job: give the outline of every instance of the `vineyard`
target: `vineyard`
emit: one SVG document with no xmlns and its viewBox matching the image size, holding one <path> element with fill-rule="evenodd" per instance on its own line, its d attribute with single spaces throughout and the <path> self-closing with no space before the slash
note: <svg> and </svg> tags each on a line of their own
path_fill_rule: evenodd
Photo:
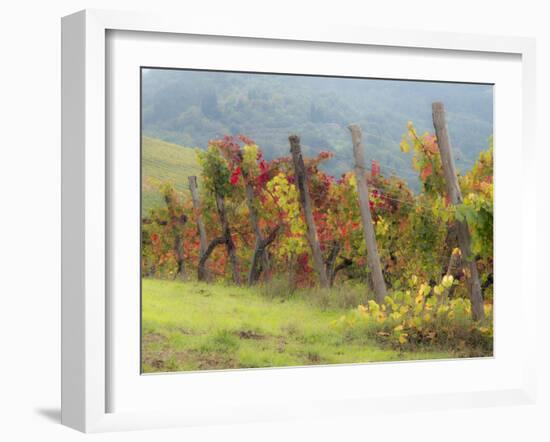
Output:
<svg viewBox="0 0 550 442">
<path fill-rule="evenodd" d="M 411 359 L 492 356 L 493 347 L 493 147 L 491 141 L 468 172 L 457 174 L 443 104 L 432 104 L 434 132 L 418 133 L 411 121 L 395 151 L 407 159 L 421 186 L 413 190 L 407 180 L 385 171 L 378 161 L 365 162 L 368 151 L 359 125 L 349 125 L 349 147 L 355 167 L 336 178 L 321 168 L 334 155 L 328 149 L 308 158 L 303 154 L 299 135 L 288 135 L 289 155 L 267 160 L 260 146 L 243 134 L 211 140 L 205 150 L 197 150 L 197 163 L 191 167 L 173 160 L 169 175 L 148 181 L 144 192 L 149 203 L 142 216 L 142 355 L 142 367 L 145 372 L 362 362 Z M 159 159 L 143 165 L 154 171 L 163 165 Z M 180 174 L 187 178 L 185 187 L 171 178 Z"/>
</svg>

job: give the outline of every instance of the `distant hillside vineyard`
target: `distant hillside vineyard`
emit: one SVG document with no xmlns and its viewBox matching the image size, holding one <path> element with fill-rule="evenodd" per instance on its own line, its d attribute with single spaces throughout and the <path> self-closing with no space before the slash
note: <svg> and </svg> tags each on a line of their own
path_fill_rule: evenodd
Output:
<svg viewBox="0 0 550 442">
<path fill-rule="evenodd" d="M 184 192 L 188 191 L 187 177 L 191 175 L 200 175 L 200 168 L 197 162 L 196 153 L 194 149 L 181 146 L 148 137 L 142 137 L 142 214 L 145 215 L 149 208 L 156 207 L 164 204 L 158 189 L 158 185 L 163 182 L 169 182 L 173 184 L 177 190 Z"/>
<path fill-rule="evenodd" d="M 411 167 L 411 158 L 400 151 L 399 144 L 409 121 L 413 121 L 419 132 L 432 131 L 431 106 L 432 101 L 443 101 L 446 107 L 449 126 L 458 169 L 464 171 L 470 168 L 480 152 L 486 149 L 493 130 L 493 86 L 465 84 L 280 75 L 273 75 L 154 69 L 143 70 L 142 85 L 142 129 L 144 135 L 184 146 L 205 148 L 209 140 L 226 135 L 244 134 L 256 141 L 268 159 L 289 154 L 288 135 L 294 133 L 301 136 L 304 154 L 313 155 L 323 150 L 334 151 L 335 157 L 324 166 L 326 171 L 337 176 L 352 168 L 352 152 L 348 124 L 359 123 L 363 130 L 367 157 L 380 161 L 382 173 L 399 175 L 408 181 L 413 188 L 417 188 L 417 177 Z M 144 168 L 152 171 L 153 176 L 160 178 L 173 176 L 178 166 L 196 167 L 194 155 L 189 148 L 179 157 L 173 147 L 146 138 L 144 153 Z M 159 153 L 149 151 L 155 146 L 159 146 Z"/>
</svg>

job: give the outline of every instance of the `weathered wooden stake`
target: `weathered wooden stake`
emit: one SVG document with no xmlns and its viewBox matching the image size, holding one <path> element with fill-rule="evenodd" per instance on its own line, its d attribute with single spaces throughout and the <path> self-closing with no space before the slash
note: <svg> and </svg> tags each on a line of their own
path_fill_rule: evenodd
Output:
<svg viewBox="0 0 550 442">
<path fill-rule="evenodd" d="M 195 214 L 195 220 L 197 225 L 197 229 L 199 234 L 200 244 L 200 255 L 202 256 L 205 252 L 207 248 L 207 240 L 205 227 L 202 219 L 200 199 L 198 191 L 197 180 L 197 176 L 189 176 L 188 178 L 190 191 L 191 193 L 193 206 Z"/>
<path fill-rule="evenodd" d="M 452 204 L 457 205 L 463 202 L 455 167 L 445 114 L 444 105 L 440 102 L 433 102 L 432 109 L 433 122 L 445 177 L 447 193 Z M 456 221 L 457 233 L 459 246 L 461 250 L 472 307 L 472 313 L 474 320 L 480 320 L 484 318 L 484 310 L 482 292 L 476 263 L 471 251 L 471 239 L 467 221 Z"/>
<path fill-rule="evenodd" d="M 312 253 L 314 265 L 315 269 L 319 276 L 319 281 L 322 288 L 329 288 L 329 282 L 327 277 L 326 270 L 319 242 L 312 211 L 312 207 L 309 190 L 307 173 L 301 152 L 300 139 L 296 134 L 289 137 L 290 149 L 292 155 L 296 180 L 296 184 L 298 188 L 300 197 L 300 203 L 305 217 L 307 237 Z"/>
<path fill-rule="evenodd" d="M 369 204 L 369 196 L 365 173 L 364 149 L 362 143 L 362 134 L 361 129 L 357 124 L 353 124 L 348 127 L 351 133 L 355 162 L 355 171 L 359 200 L 359 204 L 367 250 L 367 259 L 370 270 L 377 303 L 381 304 L 385 302 L 385 297 L 387 293 L 386 285 L 383 276 L 380 262 Z"/>
</svg>

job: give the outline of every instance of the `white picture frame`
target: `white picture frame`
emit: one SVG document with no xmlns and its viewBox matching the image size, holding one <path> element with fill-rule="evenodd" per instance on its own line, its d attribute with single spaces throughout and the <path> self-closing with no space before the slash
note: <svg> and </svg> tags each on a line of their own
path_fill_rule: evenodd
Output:
<svg viewBox="0 0 550 442">
<path fill-rule="evenodd" d="M 106 75 L 107 55 L 106 34 L 111 31 L 155 32 L 163 35 L 232 37 L 290 42 L 333 43 L 384 48 L 422 49 L 488 54 L 510 54 L 521 57 L 521 148 L 522 170 L 526 177 L 534 169 L 535 45 L 533 39 L 408 31 L 394 31 L 308 24 L 297 28 L 292 23 L 268 25 L 223 23 L 194 20 L 182 25 L 179 18 L 94 10 L 86 10 L 63 18 L 62 25 L 62 394 L 62 423 L 84 432 L 257 421 L 301 417 L 361 414 L 376 410 L 387 411 L 532 403 L 536 394 L 534 343 L 535 324 L 522 316 L 518 320 L 524 333 L 525 350 L 521 358 L 521 378 L 500 387 L 451 393 L 432 391 L 423 395 L 404 395 L 395 389 L 374 398 L 365 394 L 318 397 L 311 401 L 256 408 L 252 402 L 232 402 L 230 411 L 225 414 L 199 407 L 192 411 L 185 407 L 169 410 L 109 411 L 108 397 L 111 388 L 109 373 L 112 356 L 107 336 L 111 317 L 106 289 L 108 285 L 108 247 L 111 231 L 107 228 L 108 208 L 110 204 L 106 122 L 109 116 Z M 535 191 L 519 188 L 521 199 L 521 271 L 524 276 L 535 255 Z M 522 277 L 520 310 L 535 304 L 536 289 L 534 279 Z M 275 373 L 271 371 L 252 371 L 258 382 L 264 382 Z M 194 380 L 207 389 L 209 381 L 204 373 Z M 359 371 L 362 366 L 330 368 L 333 370 Z M 241 371 L 230 376 L 247 376 Z M 399 370 L 413 370 L 410 366 Z"/>
</svg>

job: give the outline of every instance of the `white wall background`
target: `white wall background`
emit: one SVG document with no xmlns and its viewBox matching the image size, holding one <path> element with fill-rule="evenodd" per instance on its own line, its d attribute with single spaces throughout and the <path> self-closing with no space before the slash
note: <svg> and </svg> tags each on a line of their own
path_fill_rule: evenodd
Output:
<svg viewBox="0 0 550 442">
<path fill-rule="evenodd" d="M 239 20 L 245 28 L 247 21 L 283 21 L 290 16 L 306 21 L 315 20 L 321 23 L 345 23 L 378 27 L 535 36 L 538 44 L 538 107 L 539 173 L 532 180 L 539 193 L 539 275 L 543 275 L 548 237 L 541 227 L 549 223 L 548 212 L 543 203 L 549 200 L 544 193 L 549 187 L 545 179 L 550 168 L 546 133 L 550 112 L 544 101 L 550 99 L 550 16 L 544 1 L 526 0 L 513 2 L 469 0 L 446 2 L 439 0 L 394 0 L 370 2 L 363 0 L 340 0 L 332 2 L 284 0 L 262 1 L 236 0 L 156 1 L 132 0 L 68 0 L 46 1 L 20 0 L 3 4 L 0 16 L 0 301 L 0 439 L 7 441 L 30 440 L 82 440 L 87 436 L 59 426 L 60 287 L 60 17 L 83 8 L 166 11 L 181 15 L 183 22 L 193 20 L 193 16 L 213 14 Z M 360 422 L 342 419 L 322 422 L 294 422 L 180 430 L 170 430 L 94 435 L 93 440 L 110 441 L 163 439 L 168 440 L 252 441 L 307 440 L 444 440 L 448 441 L 479 440 L 550 440 L 550 428 L 547 422 L 550 415 L 550 383 L 541 375 L 539 405 L 445 412 L 371 416 Z M 540 373 L 550 373 L 549 355 L 550 341 L 548 328 L 540 325 Z M 547 318 L 541 311 L 548 309 L 547 290 L 539 278 L 539 325 Z"/>
</svg>

